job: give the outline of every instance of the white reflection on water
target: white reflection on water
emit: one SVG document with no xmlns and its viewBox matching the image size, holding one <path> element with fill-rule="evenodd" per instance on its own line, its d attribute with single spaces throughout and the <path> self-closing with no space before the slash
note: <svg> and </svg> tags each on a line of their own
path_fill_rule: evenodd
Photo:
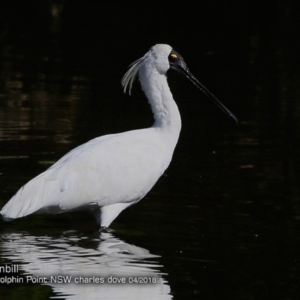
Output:
<svg viewBox="0 0 300 300">
<path fill-rule="evenodd" d="M 62 296 L 67 299 L 172 299 L 169 286 L 162 276 L 158 269 L 162 267 L 155 261 L 158 256 L 150 254 L 148 250 L 132 245 L 126 243 L 115 237 L 110 233 L 99 233 L 99 237 L 93 238 L 78 235 L 72 231 L 70 232 L 65 232 L 61 237 L 57 238 L 46 236 L 34 236 L 27 233 L 12 233 L 0 235 L 0 243 L 2 250 L 2 258 L 7 259 L 12 263 L 19 265 L 19 270 L 26 276 L 47 277 L 47 285 L 51 286 L 60 299 Z M 129 283 L 110 284 L 106 282 L 111 275 L 114 278 L 125 278 L 127 283 L 131 278 L 136 277 L 140 280 L 149 280 L 156 281 L 156 284 L 152 283 L 145 284 Z M 90 281 L 93 276 L 100 278 L 104 278 L 105 283 L 79 284 L 74 282 L 77 277 L 77 283 L 80 277 Z M 73 282 L 60 284 L 51 282 L 51 276 L 59 276 L 71 276 Z"/>
</svg>

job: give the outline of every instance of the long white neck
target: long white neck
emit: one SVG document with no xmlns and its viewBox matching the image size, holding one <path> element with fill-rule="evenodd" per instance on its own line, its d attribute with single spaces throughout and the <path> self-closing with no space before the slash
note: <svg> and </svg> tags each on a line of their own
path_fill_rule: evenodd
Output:
<svg viewBox="0 0 300 300">
<path fill-rule="evenodd" d="M 154 116 L 155 121 L 153 127 L 159 128 L 163 131 L 169 134 L 173 135 L 177 142 L 181 128 L 181 120 L 179 111 L 177 106 L 173 98 L 172 94 L 168 85 L 166 75 L 159 73 L 156 68 L 151 68 L 151 66 L 146 64 L 140 69 L 139 76 L 142 88 L 146 95 L 151 106 Z"/>
</svg>

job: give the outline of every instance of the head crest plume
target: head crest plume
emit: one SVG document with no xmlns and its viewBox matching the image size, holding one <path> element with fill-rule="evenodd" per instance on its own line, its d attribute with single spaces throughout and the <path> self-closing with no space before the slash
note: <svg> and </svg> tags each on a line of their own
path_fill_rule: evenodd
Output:
<svg viewBox="0 0 300 300">
<path fill-rule="evenodd" d="M 137 60 L 131 64 L 129 69 L 125 74 L 122 79 L 121 84 L 122 84 L 124 93 L 126 93 L 126 90 L 128 90 L 130 96 L 131 94 L 132 85 L 139 71 L 140 67 L 142 64 L 147 54 Z"/>
<path fill-rule="evenodd" d="M 150 49 L 145 55 L 131 64 L 129 69 L 126 73 L 122 79 L 121 83 L 125 94 L 128 89 L 129 94 L 131 94 L 132 85 L 139 72 L 140 68 L 144 62 L 147 57 L 154 54 L 156 60 L 159 57 L 164 57 L 164 58 L 168 57 L 168 56 L 172 49 L 172 47 L 168 45 L 164 44 L 157 44 L 150 48 Z"/>
</svg>

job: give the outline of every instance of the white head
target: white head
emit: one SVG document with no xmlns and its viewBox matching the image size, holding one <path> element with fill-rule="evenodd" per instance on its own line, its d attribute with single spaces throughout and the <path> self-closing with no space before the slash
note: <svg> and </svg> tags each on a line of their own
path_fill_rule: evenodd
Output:
<svg viewBox="0 0 300 300">
<path fill-rule="evenodd" d="M 164 44 L 158 44 L 154 46 L 150 48 L 150 49 L 147 53 L 145 59 L 149 60 L 150 62 L 157 71 L 161 74 L 166 74 L 170 67 L 169 59 L 168 58 L 172 50 L 172 47 L 168 45 Z"/>
<path fill-rule="evenodd" d="M 131 64 L 129 69 L 124 76 L 121 82 L 126 93 L 127 87 L 130 95 L 133 82 L 142 66 L 146 65 L 150 68 L 155 68 L 160 74 L 165 75 L 169 69 L 173 69 L 183 74 L 190 80 L 224 112 L 231 117 L 237 122 L 237 118 L 232 114 L 230 110 L 225 107 L 209 90 L 198 81 L 188 68 L 181 55 L 177 52 L 170 46 L 165 44 L 157 44 L 151 48 L 143 57 Z"/>
<path fill-rule="evenodd" d="M 156 68 L 160 74 L 166 74 L 170 67 L 168 58 L 172 50 L 171 46 L 164 44 L 158 44 L 151 47 L 149 51 L 142 57 L 131 64 L 129 69 L 124 76 L 121 83 L 122 83 L 125 93 L 128 87 L 129 94 L 131 94 L 131 90 L 133 82 L 137 76 L 138 73 L 142 65 L 148 64 L 149 67 Z"/>
</svg>

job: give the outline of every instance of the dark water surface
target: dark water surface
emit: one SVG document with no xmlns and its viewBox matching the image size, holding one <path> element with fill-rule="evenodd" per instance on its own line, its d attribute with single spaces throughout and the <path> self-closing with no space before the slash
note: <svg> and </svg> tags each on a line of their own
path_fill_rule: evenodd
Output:
<svg viewBox="0 0 300 300">
<path fill-rule="evenodd" d="M 170 24 L 171 18 L 157 15 L 157 27 L 151 27 L 150 16 L 135 22 L 130 8 L 96 4 L 88 6 L 79 1 L 45 1 L 46 5 L 36 3 L 26 8 L 21 1 L 13 1 L 1 9 L 0 57 L 0 205 L 4 205 L 23 184 L 47 168 L 68 151 L 96 136 L 150 126 L 152 122 L 152 115 L 146 100 L 138 85 L 134 85 L 132 98 L 123 94 L 119 81 L 130 63 L 144 54 L 152 44 L 163 41 L 172 44 L 182 54 L 193 73 L 237 115 L 239 123 L 238 127 L 216 108 L 181 75 L 169 74 L 169 83 L 182 115 L 183 129 L 171 165 L 150 193 L 138 204 L 124 211 L 111 226 L 112 232 L 99 233 L 95 228 L 93 217 L 86 213 L 78 212 L 56 216 L 33 216 L 10 223 L 0 222 L 0 266 L 18 264 L 19 270 L 14 276 L 26 280 L 26 276 L 37 278 L 56 276 L 119 278 L 146 278 L 155 280 L 156 284 L 61 284 L 53 282 L 42 283 L 14 284 L 0 283 L 0 299 L 295 299 L 299 299 L 300 271 L 300 200 L 299 185 L 300 179 L 299 126 L 300 104 L 299 45 L 292 33 L 296 8 L 292 1 L 280 1 L 271 8 L 253 8 L 253 4 L 243 7 L 233 0 L 231 4 L 216 7 L 208 1 L 203 1 L 203 10 L 197 18 L 188 19 L 176 33 Z M 132 30 L 125 38 L 117 24 L 123 24 L 122 32 Z M 183 8 L 183 14 L 192 13 L 192 8 Z M 110 8 L 115 13 L 107 17 Z M 10 276 L 2 272 L 0 277 Z"/>
</svg>

